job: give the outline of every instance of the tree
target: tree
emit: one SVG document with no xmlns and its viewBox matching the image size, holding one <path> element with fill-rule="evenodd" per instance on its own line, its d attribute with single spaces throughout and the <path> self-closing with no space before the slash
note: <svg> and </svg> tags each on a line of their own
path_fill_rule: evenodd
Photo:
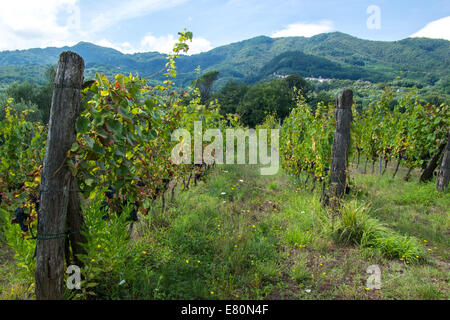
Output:
<svg viewBox="0 0 450 320">
<path fill-rule="evenodd" d="M 223 115 L 236 113 L 237 106 L 242 102 L 243 98 L 247 92 L 249 88 L 248 84 L 243 83 L 239 83 L 231 79 L 220 91 L 217 96 L 221 107 L 221 112 Z"/>
<path fill-rule="evenodd" d="M 219 74 L 219 71 L 211 71 L 204 74 L 203 74 L 200 78 L 193 81 L 193 85 L 200 90 L 201 98 L 201 103 L 204 104 L 209 100 L 211 92 L 212 87 L 214 82 L 217 78 Z"/>
<path fill-rule="evenodd" d="M 310 95 L 312 88 L 310 84 L 302 77 L 296 74 L 295 74 L 288 76 L 285 80 L 287 83 L 289 88 L 292 89 L 296 88 L 301 91 L 302 96 L 306 98 L 308 102 L 309 93 Z"/>
<path fill-rule="evenodd" d="M 46 82 L 42 85 L 31 83 L 26 81 L 21 83 L 20 82 L 16 82 L 10 85 L 5 91 L 8 98 L 13 98 L 16 103 L 31 104 L 36 105 L 39 110 L 41 114 L 41 120 L 44 124 L 48 123 L 49 118 L 51 101 L 53 89 L 53 82 L 55 77 L 56 71 L 55 66 L 49 66 L 45 72 L 46 78 Z"/>
<path fill-rule="evenodd" d="M 278 117 L 285 118 L 289 113 L 292 108 L 293 100 L 293 92 L 289 88 L 286 81 L 280 80 L 273 80 L 270 82 L 254 85 L 248 89 L 241 102 L 236 109 L 237 113 L 241 115 L 241 118 L 244 124 L 253 127 L 258 124 L 262 123 L 268 114 L 276 114 Z"/>
</svg>

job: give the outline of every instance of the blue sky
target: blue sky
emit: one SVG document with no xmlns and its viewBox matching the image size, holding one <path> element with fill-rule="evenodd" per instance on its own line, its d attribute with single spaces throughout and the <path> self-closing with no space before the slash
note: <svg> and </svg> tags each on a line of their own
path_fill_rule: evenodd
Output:
<svg viewBox="0 0 450 320">
<path fill-rule="evenodd" d="M 127 53 L 147 51 L 168 52 L 172 47 L 178 31 L 187 28 L 194 33 L 194 41 L 191 46 L 192 53 L 206 51 L 215 47 L 261 35 L 276 37 L 285 36 L 311 36 L 321 32 L 341 31 L 361 38 L 375 40 L 398 40 L 413 36 L 421 36 L 450 39 L 450 0 L 409 1 L 405 0 L 317 0 L 313 1 L 295 0 L 276 1 L 271 0 L 136 0 L 15 0 L 1 3 L 0 8 L 0 50 L 24 49 L 38 47 L 72 45 L 80 41 L 88 41 L 98 44 L 115 48 Z"/>
</svg>

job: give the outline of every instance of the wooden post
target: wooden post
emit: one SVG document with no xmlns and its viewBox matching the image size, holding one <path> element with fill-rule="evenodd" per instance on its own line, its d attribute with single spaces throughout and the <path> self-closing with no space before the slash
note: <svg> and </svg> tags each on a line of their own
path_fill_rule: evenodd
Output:
<svg viewBox="0 0 450 320">
<path fill-rule="evenodd" d="M 439 147 L 434 151 L 434 155 L 428 163 L 425 169 L 422 173 L 419 180 L 421 182 L 425 182 L 429 181 L 433 178 L 433 174 L 435 170 L 438 166 L 440 157 L 446 145 L 446 141 L 443 141 Z"/>
<path fill-rule="evenodd" d="M 72 175 L 66 164 L 66 155 L 76 138 L 75 124 L 80 111 L 81 99 L 81 92 L 84 70 L 84 62 L 82 58 L 73 52 L 64 52 L 60 55 L 54 83 L 55 87 L 53 92 L 46 149 L 41 178 L 41 193 L 37 232 L 36 263 L 35 277 L 36 283 L 36 299 L 63 299 L 64 265 L 64 251 L 66 236 L 66 219 L 72 182 Z"/>
<path fill-rule="evenodd" d="M 339 199 L 345 194 L 346 184 L 348 161 L 348 156 L 350 144 L 350 128 L 352 117 L 352 112 L 351 107 L 353 103 L 353 94 L 352 90 L 348 89 L 342 92 L 337 99 L 336 110 L 336 122 L 334 138 L 332 149 L 332 156 L 330 172 L 331 191 L 330 206 L 334 209 L 338 208 L 339 204 Z"/>
<path fill-rule="evenodd" d="M 448 187 L 450 179 L 450 131 L 447 136 L 448 136 L 447 140 L 448 140 L 445 148 L 441 163 L 440 169 L 438 173 L 437 180 L 437 190 L 440 191 L 445 191 Z"/>
<path fill-rule="evenodd" d="M 66 260 L 82 268 L 82 263 L 77 256 L 79 254 L 86 254 L 86 251 L 81 244 L 87 242 L 85 237 L 81 231 L 85 229 L 84 219 L 82 214 L 81 209 L 80 199 L 78 191 L 78 185 L 76 177 L 72 177 L 69 195 L 69 200 L 67 212 L 67 226 L 69 234 L 69 243 L 72 250 L 72 260 L 70 257 L 66 257 Z"/>
<path fill-rule="evenodd" d="M 382 173 L 382 157 L 380 154 L 379 159 L 379 175 L 383 174 Z"/>
</svg>

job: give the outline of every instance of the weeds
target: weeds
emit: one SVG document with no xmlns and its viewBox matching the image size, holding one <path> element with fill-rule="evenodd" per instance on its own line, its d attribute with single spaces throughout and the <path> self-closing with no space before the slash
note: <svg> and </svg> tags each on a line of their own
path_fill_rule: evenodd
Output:
<svg viewBox="0 0 450 320">
<path fill-rule="evenodd" d="M 445 299 L 448 295 L 448 274 L 433 259 L 445 260 L 448 249 L 448 199 L 440 195 L 435 197 L 430 186 L 365 175 L 352 176 L 352 190 L 333 226 L 327 210 L 320 205 L 320 190 L 313 191 L 302 189 L 304 178 L 296 184 L 294 179 L 281 173 L 272 177 L 262 177 L 255 166 L 216 166 L 206 180 L 184 192 L 177 188 L 175 199 L 167 204 L 166 211 L 162 215 L 159 200 L 152 203 L 146 216 L 139 215 L 139 222 L 134 224 L 133 233 L 129 235 L 128 208 L 120 216 L 110 215 L 110 220 L 103 220 L 104 213 L 100 209 L 101 198 L 95 198 L 83 211 L 88 228 L 86 248 L 89 254 L 79 258 L 84 262 L 82 290 L 67 291 L 66 298 L 75 299 L 335 299 Z M 14 269 L 12 260 L 1 254 L 0 295 L 1 299 L 33 298 L 32 278 L 34 243 L 20 239 L 20 231 L 7 225 L 3 234 L 16 254 L 15 261 L 22 267 Z M 382 290 L 366 291 L 367 266 L 378 264 L 382 272 Z M 0 219 L 6 216 L 4 212 L 0 212 Z"/>
</svg>

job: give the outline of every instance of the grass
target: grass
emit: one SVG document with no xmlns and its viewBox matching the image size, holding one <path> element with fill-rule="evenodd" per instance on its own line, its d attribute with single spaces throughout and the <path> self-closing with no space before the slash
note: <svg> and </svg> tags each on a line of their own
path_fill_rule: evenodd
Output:
<svg viewBox="0 0 450 320">
<path fill-rule="evenodd" d="M 177 191 L 174 201 L 167 201 L 167 208 L 163 215 L 158 200 L 147 216 L 140 216 L 140 221 L 134 227 L 130 241 L 107 240 L 126 226 L 112 228 L 98 224 L 96 207 L 90 208 L 88 223 L 97 226 L 91 236 L 90 249 L 91 255 L 85 260 L 91 273 L 89 282 L 94 284 L 88 291 L 97 295 L 84 293 L 80 298 L 115 299 L 449 299 L 448 234 L 450 201 L 448 195 L 435 192 L 433 183 L 419 184 L 413 181 L 406 182 L 401 179 L 375 175 L 352 172 L 353 188 L 342 210 L 342 217 L 331 218 L 330 213 L 320 206 L 320 187 L 313 193 L 298 186 L 298 180 L 279 172 L 276 176 L 260 176 L 256 166 L 216 166 L 200 184 L 185 192 Z M 1 299 L 30 298 L 27 283 L 5 280 L 16 279 L 11 251 L 1 250 L 0 295 Z M 367 267 L 377 264 L 382 272 L 382 290 L 366 290 Z"/>
</svg>

